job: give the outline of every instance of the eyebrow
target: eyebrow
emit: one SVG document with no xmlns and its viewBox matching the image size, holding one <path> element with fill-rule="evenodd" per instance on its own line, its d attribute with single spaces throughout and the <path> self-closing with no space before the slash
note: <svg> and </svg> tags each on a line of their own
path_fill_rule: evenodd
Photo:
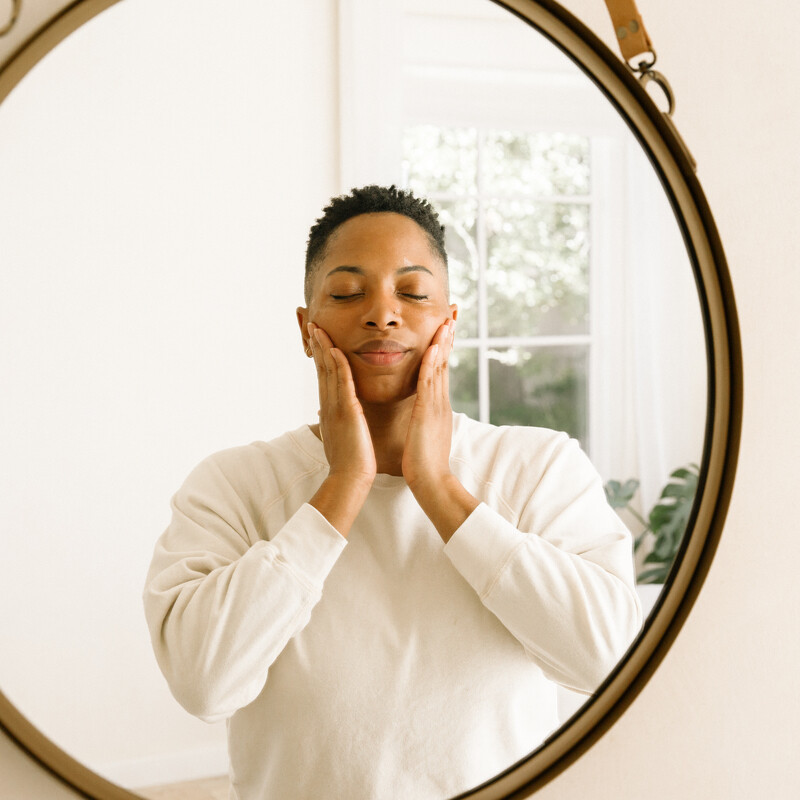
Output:
<svg viewBox="0 0 800 800">
<path fill-rule="evenodd" d="M 343 265 L 333 268 L 326 276 L 326 278 L 336 273 L 341 272 L 356 274 L 362 276 L 366 274 L 365 270 L 360 266 Z M 424 272 L 434 276 L 431 270 L 421 265 L 408 265 L 398 268 L 394 274 L 401 275 L 413 272 Z"/>
</svg>

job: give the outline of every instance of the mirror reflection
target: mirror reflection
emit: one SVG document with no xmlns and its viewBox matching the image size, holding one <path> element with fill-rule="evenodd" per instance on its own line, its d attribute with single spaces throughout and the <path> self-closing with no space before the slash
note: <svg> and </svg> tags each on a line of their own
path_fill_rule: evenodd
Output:
<svg viewBox="0 0 800 800">
<path fill-rule="evenodd" d="M 453 299 L 461 309 L 453 360 L 452 405 L 481 421 L 562 428 L 579 439 L 603 477 L 633 534 L 642 536 L 636 569 L 648 581 L 681 536 L 679 510 L 663 525 L 649 516 L 672 472 L 700 460 L 706 389 L 702 325 L 689 262 L 667 201 L 636 143 L 595 88 L 551 44 L 489 2 L 356 4 L 338 19 L 334 2 L 282 7 L 280 17 L 246 0 L 225 20 L 209 5 L 142 1 L 113 7 L 70 37 L 33 70 L 0 108 L 3 214 L 2 371 L 13 377 L 3 402 L 4 555 L 15 567 L 0 591 L 0 613 L 5 641 L 0 687 L 57 744 L 113 781 L 138 789 L 226 772 L 225 726 L 205 724 L 187 715 L 172 699 L 153 660 L 139 600 L 154 541 L 170 519 L 167 501 L 193 466 L 211 452 L 257 439 L 266 440 L 317 418 L 315 375 L 299 351 L 293 308 L 301 302 L 303 250 L 308 227 L 330 196 L 367 182 L 398 183 L 431 198 L 446 221 Z M 562 721 L 583 701 L 564 692 L 559 699 Z"/>
</svg>

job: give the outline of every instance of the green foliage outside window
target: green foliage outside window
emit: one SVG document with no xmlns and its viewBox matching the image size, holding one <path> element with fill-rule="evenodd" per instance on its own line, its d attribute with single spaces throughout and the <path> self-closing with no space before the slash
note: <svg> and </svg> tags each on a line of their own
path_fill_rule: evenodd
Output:
<svg viewBox="0 0 800 800">
<path fill-rule="evenodd" d="M 405 185 L 432 200 L 446 229 L 446 244 L 450 261 L 451 299 L 459 305 L 458 337 L 451 364 L 451 399 L 455 409 L 480 419 L 478 375 L 488 375 L 488 420 L 495 424 L 534 425 L 564 430 L 586 444 L 588 345 L 551 338 L 589 334 L 590 140 L 576 135 L 450 128 L 424 125 L 407 128 L 404 138 Z M 547 343 L 503 343 L 503 338 L 530 339 L 550 337 Z M 480 371 L 478 359 L 487 359 L 487 367 Z M 484 314 L 486 327 L 480 332 L 480 314 Z M 483 292 L 479 292 L 479 274 L 483 275 Z M 490 347 L 484 337 L 493 338 Z"/>
</svg>

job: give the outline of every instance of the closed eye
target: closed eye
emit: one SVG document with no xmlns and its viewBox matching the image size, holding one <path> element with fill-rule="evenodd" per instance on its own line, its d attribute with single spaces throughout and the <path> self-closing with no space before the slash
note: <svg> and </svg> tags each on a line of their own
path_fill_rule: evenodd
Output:
<svg viewBox="0 0 800 800">
<path fill-rule="evenodd" d="M 347 294 L 331 294 L 330 297 L 335 300 L 340 301 L 348 300 L 364 296 L 362 291 L 357 293 Z M 428 295 L 408 293 L 409 292 L 404 292 L 400 295 L 415 301 L 424 301 L 428 299 Z"/>
</svg>

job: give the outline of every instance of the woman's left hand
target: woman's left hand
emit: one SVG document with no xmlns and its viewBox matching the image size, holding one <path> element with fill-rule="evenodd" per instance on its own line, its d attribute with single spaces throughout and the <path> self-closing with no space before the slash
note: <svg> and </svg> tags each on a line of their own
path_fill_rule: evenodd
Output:
<svg viewBox="0 0 800 800">
<path fill-rule="evenodd" d="M 455 322 L 451 319 L 444 322 L 437 331 L 422 359 L 417 384 L 416 400 L 412 411 L 402 461 L 402 472 L 412 492 L 415 486 L 440 481 L 450 475 L 449 461 L 452 433 L 452 411 L 449 398 L 449 385 L 448 362 L 454 340 Z"/>
</svg>

